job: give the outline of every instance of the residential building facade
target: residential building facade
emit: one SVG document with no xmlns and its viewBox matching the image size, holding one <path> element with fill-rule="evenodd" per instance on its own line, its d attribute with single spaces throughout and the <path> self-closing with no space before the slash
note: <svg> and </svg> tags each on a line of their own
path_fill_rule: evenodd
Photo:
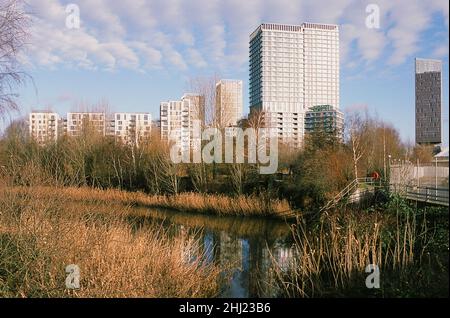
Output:
<svg viewBox="0 0 450 318">
<path fill-rule="evenodd" d="M 305 114 L 305 133 L 322 132 L 333 135 L 337 138 L 342 141 L 343 140 L 344 126 L 344 115 L 342 112 L 330 105 L 318 105 L 309 108 L 309 109 Z"/>
<path fill-rule="evenodd" d="M 216 115 L 215 117 L 217 126 L 221 128 L 225 127 L 236 126 L 243 115 L 243 84 L 241 80 L 233 80 L 221 79 L 216 85 L 216 108 L 215 106 Z"/>
<path fill-rule="evenodd" d="M 92 132 L 97 133 L 100 135 L 106 135 L 106 124 L 105 113 L 99 112 L 68 112 L 67 115 L 67 135 L 74 137 L 82 135 L 84 130 L 88 129 Z"/>
<path fill-rule="evenodd" d="M 188 151 L 194 148 L 200 147 L 201 143 L 201 135 L 196 134 L 196 128 L 200 128 L 203 123 L 202 119 L 204 118 L 204 98 L 205 97 L 191 94 L 186 94 L 178 101 L 168 101 L 160 103 L 160 132 L 162 140 L 177 142 L 180 146 L 182 151 Z"/>
<path fill-rule="evenodd" d="M 423 59 L 416 58 L 415 63 L 415 135 L 417 144 L 440 144 L 442 140 L 441 123 L 442 88 L 442 62 L 439 60 Z"/>
<path fill-rule="evenodd" d="M 111 135 L 117 139 L 127 144 L 139 146 L 141 142 L 150 137 L 152 125 L 152 118 L 150 113 L 114 113 L 113 115 Z"/>
<path fill-rule="evenodd" d="M 189 109 L 189 113 L 190 121 L 199 120 L 203 123 L 205 122 L 205 98 L 204 96 L 200 94 L 191 93 L 187 93 L 182 96 L 181 100 L 183 101 L 187 101 L 188 100 L 190 104 Z"/>
<path fill-rule="evenodd" d="M 30 137 L 34 139 L 37 143 L 43 145 L 49 142 L 56 142 L 58 138 L 62 135 L 63 131 L 62 121 L 58 114 L 54 112 L 48 111 L 34 111 L 29 114 L 29 119 L 28 121 Z"/>
<path fill-rule="evenodd" d="M 263 23 L 250 36 L 249 50 L 250 64 L 249 84 L 250 112 L 251 116 L 262 113 L 264 126 L 270 129 L 271 136 L 276 136 L 283 142 L 299 148 L 302 144 L 304 135 L 304 121 L 306 111 L 311 107 L 318 105 L 330 105 L 339 110 L 339 31 L 337 25 L 306 23 L 299 25 L 269 24 Z"/>
</svg>

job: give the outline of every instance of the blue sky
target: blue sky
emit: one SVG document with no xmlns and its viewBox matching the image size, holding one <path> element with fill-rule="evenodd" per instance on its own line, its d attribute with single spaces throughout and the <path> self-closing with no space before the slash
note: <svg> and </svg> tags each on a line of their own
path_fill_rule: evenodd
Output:
<svg viewBox="0 0 450 318">
<path fill-rule="evenodd" d="M 346 110 L 367 108 L 371 113 L 392 124 L 399 130 L 404 141 L 414 141 L 414 57 L 435 58 L 443 60 L 443 114 L 444 144 L 448 145 L 449 94 L 448 83 L 449 8 L 447 0 L 417 1 L 407 0 L 385 1 L 336 0 L 328 1 L 262 0 L 138 0 L 134 1 L 104 0 L 30 0 L 28 9 L 33 15 L 30 45 L 20 58 L 34 82 L 20 89 L 21 113 L 12 117 L 25 115 L 32 109 L 52 109 L 63 115 L 81 101 L 93 103 L 105 98 L 113 111 L 148 111 L 158 118 L 160 101 L 179 98 L 187 91 L 189 78 L 217 74 L 224 78 L 244 79 L 244 112 L 248 112 L 248 36 L 262 22 L 302 24 L 302 22 L 335 23 L 340 25 L 341 77 L 341 109 Z M 81 25 L 79 29 L 68 29 L 65 24 L 67 15 L 65 9 L 68 3 L 77 4 L 80 10 Z M 366 28 L 366 6 L 370 3 L 376 4 L 380 11 L 380 29 Z"/>
</svg>

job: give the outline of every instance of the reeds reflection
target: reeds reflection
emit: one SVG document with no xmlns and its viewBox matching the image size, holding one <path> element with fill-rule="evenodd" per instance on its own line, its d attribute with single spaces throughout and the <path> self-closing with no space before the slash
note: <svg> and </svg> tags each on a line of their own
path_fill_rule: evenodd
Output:
<svg viewBox="0 0 450 318">
<path fill-rule="evenodd" d="M 222 297 L 275 297 L 280 296 L 282 292 L 276 284 L 273 266 L 275 261 L 282 270 L 287 270 L 294 256 L 294 249 L 290 224 L 278 220 L 270 219 L 216 216 L 177 212 L 166 210 L 152 210 L 137 208 L 130 221 L 140 228 L 147 226 L 154 226 L 156 222 L 177 236 L 181 234 L 185 242 L 184 260 L 191 261 L 200 257 L 207 262 L 213 262 L 223 269 Z"/>
</svg>

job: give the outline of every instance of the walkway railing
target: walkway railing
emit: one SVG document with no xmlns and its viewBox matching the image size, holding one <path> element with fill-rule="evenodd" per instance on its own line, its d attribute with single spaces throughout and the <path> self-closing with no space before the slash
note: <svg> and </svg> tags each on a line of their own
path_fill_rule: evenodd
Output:
<svg viewBox="0 0 450 318">
<path fill-rule="evenodd" d="M 393 184 L 389 184 L 389 191 L 397 193 L 407 199 L 432 204 L 444 206 L 449 206 L 449 189 L 441 187 L 420 186 Z M 351 182 L 332 199 L 320 209 L 320 212 L 333 208 L 340 202 L 356 193 L 357 189 L 361 190 L 358 194 L 358 198 L 350 202 L 357 201 L 370 191 L 388 185 L 381 179 L 376 180 L 372 178 L 358 178 Z"/>
<path fill-rule="evenodd" d="M 440 187 L 418 186 L 408 185 L 390 184 L 390 190 L 410 200 L 440 205 L 445 206 L 449 206 L 449 189 Z"/>
<path fill-rule="evenodd" d="M 370 177 L 365 178 L 359 178 L 355 179 L 351 182 L 332 199 L 324 206 L 320 210 L 320 212 L 324 211 L 336 206 L 339 202 L 345 198 L 350 196 L 362 185 L 374 187 L 380 187 L 384 184 L 383 180 L 379 179 L 374 179 Z"/>
</svg>

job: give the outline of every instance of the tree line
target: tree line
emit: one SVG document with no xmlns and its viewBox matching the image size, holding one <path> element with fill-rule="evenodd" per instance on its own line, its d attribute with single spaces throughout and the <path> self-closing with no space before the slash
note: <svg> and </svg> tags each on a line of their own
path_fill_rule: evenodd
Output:
<svg viewBox="0 0 450 318">
<path fill-rule="evenodd" d="M 279 164 L 277 173 L 272 175 L 259 175 L 257 164 L 241 163 L 226 164 L 222 163 L 186 163 L 174 164 L 170 157 L 170 145 L 160 138 L 159 130 L 154 129 L 151 135 L 139 143 L 139 147 L 132 144 L 125 144 L 112 137 L 100 135 L 87 125 L 79 137 L 62 136 L 57 142 L 39 146 L 29 135 L 28 127 L 25 121 L 15 121 L 8 127 L 0 140 L 0 166 L 3 179 L 12 184 L 24 186 L 44 185 L 107 188 L 115 188 L 130 191 L 140 191 L 157 195 L 170 195 L 188 191 L 203 193 L 219 193 L 232 195 L 251 194 L 265 195 L 269 198 L 288 198 L 293 206 L 306 207 L 321 204 L 355 178 L 368 176 L 376 170 L 382 178 L 387 177 L 390 158 L 413 160 L 421 155 L 422 162 L 431 151 L 420 147 L 412 147 L 402 142 L 395 128 L 365 113 L 352 113 L 347 116 L 344 143 L 332 134 L 320 131 L 305 135 L 304 147 L 297 149 L 279 144 Z"/>
</svg>

